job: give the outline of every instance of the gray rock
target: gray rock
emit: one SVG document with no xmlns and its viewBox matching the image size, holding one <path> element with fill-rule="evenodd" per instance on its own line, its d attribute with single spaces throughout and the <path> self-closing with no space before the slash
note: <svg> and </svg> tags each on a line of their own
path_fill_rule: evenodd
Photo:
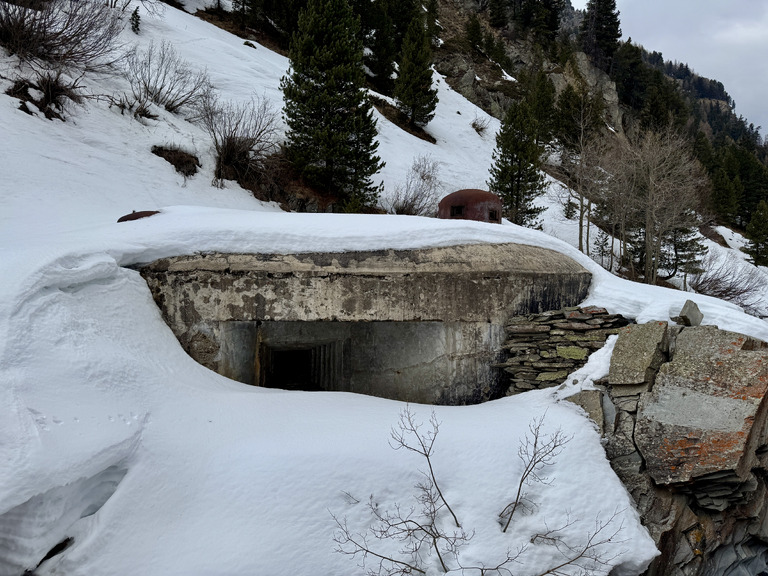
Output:
<svg viewBox="0 0 768 576">
<path fill-rule="evenodd" d="M 610 385 L 634 385 L 646 383 L 653 383 L 654 376 L 659 367 L 666 359 L 668 347 L 667 322 L 655 321 L 644 324 L 636 324 L 627 326 L 621 329 L 612 356 L 608 379 Z"/>
<path fill-rule="evenodd" d="M 597 426 L 601 435 L 604 431 L 604 416 L 602 398 L 603 393 L 599 390 L 584 390 L 566 399 L 581 407 L 586 412 L 589 417 Z"/>
<path fill-rule="evenodd" d="M 708 327 L 696 327 L 683 330 L 678 337 L 674 360 L 661 367 L 653 391 L 641 397 L 635 431 L 635 441 L 647 463 L 648 471 L 655 482 L 664 485 L 690 484 L 703 477 L 707 479 L 704 487 L 696 485 L 701 505 L 703 491 L 712 497 L 712 507 L 719 508 L 724 500 L 731 500 L 720 489 L 727 485 L 732 487 L 727 492 L 742 492 L 752 467 L 756 462 L 755 451 L 761 441 L 759 432 L 765 425 L 765 410 L 759 410 L 768 387 L 768 351 L 745 351 L 741 349 L 747 340 L 745 336 Z"/>
<path fill-rule="evenodd" d="M 687 300 L 681 310 L 679 316 L 672 319 L 679 324 L 683 324 L 685 326 L 700 326 L 703 319 L 703 315 L 700 311 L 696 303 L 691 300 Z"/>
</svg>

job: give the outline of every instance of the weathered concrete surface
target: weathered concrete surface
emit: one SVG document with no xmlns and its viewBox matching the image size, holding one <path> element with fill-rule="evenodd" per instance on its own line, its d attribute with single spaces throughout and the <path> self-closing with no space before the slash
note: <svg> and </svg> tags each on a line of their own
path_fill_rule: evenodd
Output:
<svg viewBox="0 0 768 576">
<path fill-rule="evenodd" d="M 591 278 L 589 272 L 572 260 L 552 250 L 514 244 L 484 244 L 420 250 L 298 254 L 294 255 L 247 254 L 211 254 L 162 259 L 142 267 L 142 274 L 171 320 L 191 325 L 199 318 L 221 321 L 262 319 L 280 321 L 472 321 L 500 323 L 515 313 L 551 309 L 575 303 L 584 298 Z"/>
<path fill-rule="evenodd" d="M 748 337 L 710 327 L 685 328 L 677 338 L 674 360 L 661 367 L 652 393 L 641 397 L 635 433 L 635 439 L 646 461 L 649 474 L 659 484 L 684 484 L 714 474 L 718 475 L 719 482 L 705 481 L 708 486 L 719 486 L 716 497 L 728 497 L 727 489 L 722 485 L 727 481 L 735 492 L 737 485 L 747 481 L 754 461 L 755 444 L 765 423 L 765 409 L 760 410 L 768 385 L 768 353 L 742 350 Z"/>
<path fill-rule="evenodd" d="M 656 321 L 643 324 L 632 324 L 621 329 L 612 355 L 616 360 L 611 363 L 608 380 L 613 385 L 638 385 L 648 382 L 652 384 L 652 376 L 666 359 L 668 350 L 667 322 Z"/>
<path fill-rule="evenodd" d="M 384 336 L 383 327 L 366 331 L 355 330 L 356 336 L 333 341 L 354 343 L 350 358 L 360 357 L 363 348 L 372 346 L 378 351 L 368 366 L 389 366 L 364 385 L 362 375 L 352 390 L 414 401 L 457 403 L 487 399 L 483 394 L 497 385 L 498 371 L 486 367 L 498 362 L 504 323 L 513 315 L 573 305 L 585 298 L 592 275 L 569 258 L 551 250 L 514 244 L 484 244 L 419 250 L 297 254 L 293 255 L 248 254 L 209 254 L 162 259 L 140 268 L 165 318 L 187 352 L 201 364 L 242 381 L 257 381 L 247 353 L 235 352 L 243 348 L 254 350 L 254 328 L 237 323 L 286 322 L 344 323 L 443 323 L 437 335 L 423 337 L 432 342 L 443 340 L 445 345 L 420 344 L 416 337 L 408 350 L 425 350 L 420 362 L 397 364 L 395 360 L 409 355 L 395 352 L 399 344 Z M 404 382 L 422 378 L 436 385 L 429 394 L 423 385 L 417 395 Z M 473 382 L 474 389 L 466 389 L 466 382 Z M 349 380 L 341 379 L 338 390 Z"/>
</svg>

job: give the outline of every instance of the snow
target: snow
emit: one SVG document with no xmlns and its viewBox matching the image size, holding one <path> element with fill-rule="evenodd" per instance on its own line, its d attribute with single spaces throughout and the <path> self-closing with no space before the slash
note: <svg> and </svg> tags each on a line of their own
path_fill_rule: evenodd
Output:
<svg viewBox="0 0 768 576">
<path fill-rule="evenodd" d="M 432 247 L 471 243 L 516 242 L 547 247 L 572 256 L 595 275 L 587 302 L 645 321 L 674 316 L 687 298 L 696 299 L 708 322 L 768 340 L 768 325 L 719 300 L 618 280 L 568 244 L 542 232 L 515 227 L 386 215 L 291 214 L 255 199 L 232 182 L 224 190 L 211 186 L 213 157 L 206 133 L 183 118 L 157 109 L 158 119 L 139 122 L 98 98 L 68 109 L 65 123 L 19 112 L 16 99 L 0 94 L 0 159 L 0 359 L 0 576 L 34 568 L 52 546 L 70 536 L 74 545 L 36 569 L 38 574 L 97 575 L 146 574 L 357 574 L 356 561 L 334 552 L 332 512 L 362 530 L 371 518 L 364 508 L 370 494 L 383 506 L 410 506 L 422 461 L 388 446 L 389 432 L 404 407 L 403 403 L 350 394 L 289 392 L 244 386 L 213 373 L 188 358 L 160 315 L 140 274 L 128 266 L 168 256 L 210 251 L 283 253 Z M 608 518 L 620 533 L 604 552 L 610 564 L 595 573 L 639 574 L 657 553 L 632 506 L 631 499 L 609 467 L 593 424 L 571 403 L 560 401 L 607 373 L 612 341 L 560 390 L 535 392 L 471 407 L 410 406 L 419 420 L 427 421 L 433 409 L 441 425 L 433 463 L 447 498 L 474 536 L 461 555 L 464 564 L 498 563 L 507 551 L 526 544 L 514 574 L 537 574 L 561 558 L 554 546 L 529 541 L 538 532 L 574 521 L 563 533 L 575 543 Z M 287 71 L 288 60 L 259 45 L 256 49 L 188 14 L 167 7 L 161 17 L 142 16 L 140 36 L 125 32 L 126 43 L 168 39 L 184 58 L 206 69 L 224 98 L 242 101 L 257 93 L 280 107 L 279 79 Z M 438 142 L 434 145 L 409 136 L 378 115 L 380 151 L 388 166 L 379 174 L 388 191 L 402 180 L 414 157 L 427 154 L 438 161 L 445 193 L 464 187 L 485 187 L 494 139 L 481 137 L 471 127 L 472 118 L 486 116 L 436 77 L 441 103 L 427 130 Z M 501 534 L 496 516 L 513 497 L 520 470 L 517 449 L 532 419 L 542 417 L 546 434 L 560 429 L 571 438 L 547 475 L 552 483 L 530 487 L 538 507 L 514 521 L 511 533 Z M 201 174 L 185 179 L 149 151 L 155 144 L 176 144 L 196 152 L 204 165 Z M 88 77 L 83 80 L 93 94 L 120 93 L 128 88 L 119 77 Z M 116 219 L 131 210 L 161 210 L 151 218 L 117 225 Z M 2 78 L 17 74 L 16 62 L 7 57 L 0 61 Z M 567 237 L 574 223 L 562 222 L 556 228 Z M 490 118 L 489 134 L 498 131 L 498 121 Z"/>
</svg>

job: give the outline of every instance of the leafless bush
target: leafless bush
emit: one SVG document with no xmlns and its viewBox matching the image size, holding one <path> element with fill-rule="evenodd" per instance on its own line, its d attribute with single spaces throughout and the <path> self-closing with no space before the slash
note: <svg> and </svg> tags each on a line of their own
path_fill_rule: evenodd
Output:
<svg viewBox="0 0 768 576">
<path fill-rule="evenodd" d="M 574 568 L 578 570 L 577 574 L 585 575 L 594 573 L 596 569 L 602 567 L 603 571 L 610 570 L 611 562 L 619 556 L 619 552 L 610 553 L 605 550 L 607 545 L 615 546 L 624 542 L 619 536 L 623 528 L 623 523 L 617 521 L 620 511 L 616 510 L 607 520 L 595 519 L 593 527 L 587 531 L 583 539 L 575 543 L 564 532 L 576 524 L 568 514 L 562 526 L 552 529 L 547 527 L 545 532 L 535 534 L 531 540 L 532 544 L 542 543 L 553 546 L 559 552 L 561 560 L 552 567 L 541 573 L 537 576 L 572 576 Z"/>
<path fill-rule="evenodd" d="M 41 70 L 34 72 L 34 78 L 18 78 L 5 93 L 20 99 L 23 103 L 30 102 L 49 119 L 55 119 L 64 120 L 63 113 L 68 101 L 78 103 L 82 102 L 82 97 L 81 87 L 78 83 L 78 79 L 72 79 L 60 70 Z M 22 103 L 22 110 L 32 113 L 33 112 Z"/>
<path fill-rule="evenodd" d="M 52 65 L 62 68 L 73 68 L 92 70 L 101 68 L 114 64 L 119 58 L 117 39 L 123 27 L 118 13 L 112 10 L 104 3 L 93 0 L 15 0 L 15 4 L 4 0 L 0 0 L 0 44 L 13 54 L 30 63 Z"/>
<path fill-rule="evenodd" d="M 428 155 L 421 155 L 415 158 L 406 176 L 405 182 L 396 186 L 392 194 L 383 201 L 383 207 L 388 213 L 406 215 L 429 216 L 435 216 L 437 207 L 437 199 L 440 188 L 438 177 L 438 162 Z"/>
<path fill-rule="evenodd" d="M 481 118 L 476 115 L 472 122 L 471 121 L 471 126 L 480 136 L 484 136 L 489 126 L 490 122 L 489 118 L 485 117 Z"/>
<path fill-rule="evenodd" d="M 541 431 L 544 421 L 544 416 L 532 421 L 529 425 L 529 432 L 522 441 L 518 449 L 518 456 L 523 465 L 523 470 L 518 483 L 514 500 L 505 507 L 499 515 L 502 520 L 506 520 L 502 531 L 507 532 L 514 514 L 521 506 L 525 506 L 527 500 L 524 490 L 526 486 L 533 482 L 542 483 L 547 483 L 551 481 L 543 475 L 544 470 L 553 464 L 565 445 L 571 438 L 564 435 L 560 429 L 548 436 Z"/>
<path fill-rule="evenodd" d="M 766 280 L 764 276 L 756 267 L 745 264 L 738 257 L 728 254 L 719 259 L 710 250 L 701 263 L 702 273 L 691 276 L 688 281 L 690 287 L 698 293 L 716 297 L 737 304 L 749 312 L 755 312 L 762 300 L 766 285 Z"/>
<path fill-rule="evenodd" d="M 252 97 L 251 101 L 246 103 L 219 103 L 215 95 L 210 90 L 200 108 L 198 119 L 212 139 L 216 155 L 215 181 L 218 186 L 223 185 L 223 180 L 247 180 L 263 169 L 265 159 L 277 149 L 277 115 L 268 100 L 263 97 Z"/>
<path fill-rule="evenodd" d="M 136 102 L 152 102 L 163 107 L 173 114 L 185 106 L 191 108 L 199 105 L 210 91 L 210 81 L 206 70 L 194 70 L 175 50 L 170 42 L 163 41 L 159 47 L 152 42 L 144 52 L 133 51 L 127 56 L 125 72 L 131 86 L 132 95 Z"/>
<path fill-rule="evenodd" d="M 416 486 L 415 505 L 406 508 L 397 504 L 386 510 L 372 496 L 367 504 L 375 525 L 365 532 L 356 532 L 349 527 L 347 519 L 332 515 L 338 527 L 334 537 L 337 552 L 359 559 L 369 575 L 380 576 L 427 574 L 429 558 L 436 558 L 441 572 L 483 576 L 498 575 L 512 576 L 512 565 L 520 560 L 526 550 L 525 546 L 507 552 L 497 563 L 489 564 L 463 565 L 459 552 L 476 534 L 466 532 L 445 499 L 437 481 L 432 461 L 439 425 L 433 411 L 427 431 L 422 431 L 410 409 L 406 408 L 401 412 L 398 424 L 391 432 L 391 446 L 395 449 L 404 449 L 420 455 L 426 462 L 428 471 L 422 473 L 422 480 Z M 607 521 L 596 520 L 590 529 L 573 531 L 577 523 L 567 515 L 563 524 L 553 529 L 545 524 L 545 529 L 530 538 L 531 545 L 547 545 L 555 548 L 553 565 L 538 576 L 565 576 L 574 573 L 587 574 L 599 567 L 607 568 L 620 553 L 605 548 L 617 544 L 623 526 L 616 521 L 620 514 L 617 510 Z M 522 502 L 522 487 L 532 481 L 549 483 L 542 473 L 553 461 L 570 439 L 560 431 L 547 435 L 543 433 L 543 417 L 530 423 L 530 432 L 521 443 L 519 454 L 524 466 L 515 501 L 506 507 L 500 516 L 511 518 L 515 508 Z M 455 528 L 446 529 L 449 514 Z M 394 552 L 392 543 L 398 544 Z"/>
</svg>

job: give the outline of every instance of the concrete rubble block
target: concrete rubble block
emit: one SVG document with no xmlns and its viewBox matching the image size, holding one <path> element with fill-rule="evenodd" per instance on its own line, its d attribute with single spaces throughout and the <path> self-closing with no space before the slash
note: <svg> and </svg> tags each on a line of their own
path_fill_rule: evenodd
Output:
<svg viewBox="0 0 768 576">
<path fill-rule="evenodd" d="M 655 321 L 644 324 L 635 324 L 626 326 L 619 331 L 619 337 L 614 348 L 609 371 L 608 382 L 613 385 L 635 385 L 647 382 L 652 384 L 654 376 L 660 365 L 665 361 L 668 348 L 668 322 Z"/>
<path fill-rule="evenodd" d="M 748 337 L 710 327 L 685 328 L 677 338 L 676 352 L 673 361 L 661 367 L 653 391 L 641 396 L 634 439 L 647 464 L 648 472 L 656 483 L 664 485 L 687 485 L 696 495 L 700 505 L 707 505 L 707 496 L 712 507 L 717 509 L 741 496 L 751 484 L 751 468 L 757 464 L 756 450 L 765 440 L 761 436 L 766 423 L 766 404 L 763 399 L 768 389 L 768 350 L 741 350 Z"/>
<path fill-rule="evenodd" d="M 567 398 L 567 400 L 581 407 L 587 414 L 592 421 L 596 424 L 601 435 L 603 434 L 604 428 L 604 416 L 602 400 L 603 391 L 597 390 L 584 390 Z"/>
<path fill-rule="evenodd" d="M 684 304 L 679 314 L 680 315 L 672 319 L 677 323 L 686 326 L 693 326 L 693 327 L 701 325 L 703 319 L 703 315 L 696 304 L 696 303 L 691 300 L 687 300 Z"/>
</svg>

